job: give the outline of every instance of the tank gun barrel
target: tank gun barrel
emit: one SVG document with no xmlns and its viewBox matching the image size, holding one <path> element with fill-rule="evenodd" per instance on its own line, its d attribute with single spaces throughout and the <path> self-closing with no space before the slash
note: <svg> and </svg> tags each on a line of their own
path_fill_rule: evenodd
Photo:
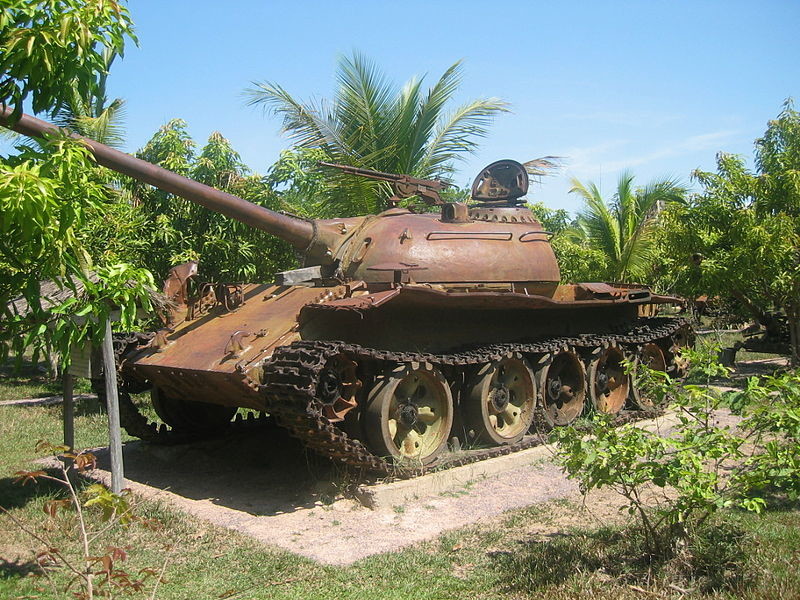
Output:
<svg viewBox="0 0 800 600">
<path fill-rule="evenodd" d="M 285 240 L 301 251 L 307 250 L 315 238 L 315 224 L 309 221 L 278 213 L 233 195 L 203 184 L 109 147 L 101 143 L 76 134 L 69 135 L 83 142 L 100 165 L 184 198 Z M 11 123 L 12 107 L 0 106 L 0 124 L 28 137 L 41 138 L 60 131 L 55 125 L 25 114 L 15 123 Z"/>
</svg>

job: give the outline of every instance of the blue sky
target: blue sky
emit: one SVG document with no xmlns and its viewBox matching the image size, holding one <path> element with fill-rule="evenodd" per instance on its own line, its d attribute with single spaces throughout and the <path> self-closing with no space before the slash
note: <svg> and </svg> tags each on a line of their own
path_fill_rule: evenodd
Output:
<svg viewBox="0 0 800 600">
<path fill-rule="evenodd" d="M 186 120 L 192 135 L 200 144 L 216 129 L 228 138 L 253 170 L 264 173 L 290 141 L 279 133 L 280 120 L 246 105 L 241 92 L 254 81 L 278 82 L 296 97 L 331 96 L 337 57 L 358 50 L 374 60 L 399 85 L 414 75 L 426 75 L 431 84 L 454 61 L 464 59 L 464 81 L 458 101 L 481 97 L 500 97 L 512 105 L 513 114 L 499 116 L 477 153 L 460 164 L 456 182 L 466 186 L 483 165 L 503 157 L 523 161 L 552 153 L 567 158 L 562 173 L 532 188 L 531 198 L 554 208 L 578 209 L 581 201 L 568 193 L 570 177 L 597 181 L 610 194 L 621 169 L 631 168 L 641 183 L 657 176 L 675 176 L 687 179 L 693 168 L 713 169 L 716 151 L 752 155 L 752 144 L 790 95 L 800 100 L 800 1 L 745 2 L 481 2 L 463 1 L 349 2 L 231 0 L 227 2 L 133 0 L 129 5 L 139 35 L 139 48 L 131 44 L 123 60 L 115 63 L 109 83 L 110 96 L 127 99 L 128 151 L 141 147 L 163 123 L 174 117 Z"/>
</svg>

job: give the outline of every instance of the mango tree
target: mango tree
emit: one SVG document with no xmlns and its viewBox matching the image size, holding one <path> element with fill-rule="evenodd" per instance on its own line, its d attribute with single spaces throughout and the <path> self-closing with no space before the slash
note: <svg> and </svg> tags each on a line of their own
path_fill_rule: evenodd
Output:
<svg viewBox="0 0 800 600">
<path fill-rule="evenodd" d="M 0 359 L 11 348 L 19 354 L 26 348 L 59 350 L 64 357 L 68 348 L 104 322 L 113 304 L 122 308 L 123 327 L 132 326 L 137 302 L 146 304 L 152 281 L 149 272 L 93 254 L 82 233 L 114 198 L 84 145 L 63 136 L 55 136 L 37 146 L 20 147 L 14 155 L 0 159 L 0 232 L 4 237 L 0 249 Z M 21 111 L 23 102 L 29 102 L 33 110 L 55 116 L 64 110 L 75 93 L 85 98 L 98 94 L 107 74 L 109 51 L 122 55 L 126 37 L 133 39 L 132 24 L 125 6 L 109 0 L 4 0 L 0 12 L 0 103 L 14 108 L 13 121 Z M 71 298 L 50 301 L 42 296 L 41 284 L 45 280 L 74 291 Z"/>
<path fill-rule="evenodd" d="M 785 314 L 789 327 L 792 363 L 800 366 L 800 115 L 788 99 L 777 119 L 770 121 L 764 136 L 755 141 L 755 170 L 748 169 L 743 157 L 722 153 L 717 155 L 717 173 L 696 171 L 694 177 L 704 189 L 685 205 L 672 206 L 667 213 L 662 237 L 673 271 L 677 274 L 679 288 L 683 293 L 736 298 L 758 321 L 769 326 L 776 310 Z"/>
</svg>

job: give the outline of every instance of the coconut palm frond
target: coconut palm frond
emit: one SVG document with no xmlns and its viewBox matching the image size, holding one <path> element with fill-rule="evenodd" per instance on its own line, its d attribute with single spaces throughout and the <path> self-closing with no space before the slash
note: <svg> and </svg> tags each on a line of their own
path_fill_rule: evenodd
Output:
<svg viewBox="0 0 800 600">
<path fill-rule="evenodd" d="M 277 84 L 265 82 L 254 84 L 258 87 L 245 90 L 249 105 L 260 105 L 264 111 L 280 116 L 282 123 L 281 132 L 288 134 L 299 147 L 313 147 L 325 144 L 326 136 L 322 131 L 329 129 L 318 107 L 310 104 L 304 104 L 296 100 L 283 88 Z M 332 135 L 329 130 L 326 134 L 335 140 L 339 135 Z"/>
<path fill-rule="evenodd" d="M 100 142 L 106 145 L 119 148 L 123 146 L 125 142 L 126 132 L 124 124 L 126 109 L 124 100 L 116 99 L 98 113 L 94 114 L 73 114 L 71 128 L 80 134 Z"/>
<path fill-rule="evenodd" d="M 393 119 L 393 107 L 398 91 L 395 87 L 377 68 L 375 64 L 359 53 L 355 53 L 352 57 L 344 57 L 340 59 L 337 77 L 338 87 L 333 104 L 333 116 L 343 131 L 350 147 L 359 149 L 359 154 L 371 153 L 391 142 L 390 125 Z"/>
<path fill-rule="evenodd" d="M 370 60 L 355 52 L 352 56 L 340 57 L 337 73 L 337 89 L 331 102 L 305 102 L 295 99 L 278 84 L 260 83 L 245 91 L 248 104 L 258 106 L 282 119 L 282 128 L 297 146 L 321 149 L 332 161 L 381 171 L 406 174 L 427 178 L 442 178 L 452 171 L 454 162 L 460 154 L 474 150 L 478 139 L 486 135 L 490 122 L 496 114 L 507 111 L 507 104 L 497 99 L 488 99 L 469 102 L 449 113 L 445 110 L 459 88 L 462 76 L 461 63 L 455 63 L 427 90 L 423 89 L 423 78 L 414 78 L 398 89 Z M 353 202 L 352 207 L 370 205 L 385 209 L 385 199 L 389 194 L 385 186 L 372 184 L 355 186 L 350 192 L 368 196 Z M 331 183 L 342 184 L 342 178 L 330 173 Z M 372 201 L 375 194 L 383 195 L 383 203 Z"/>
<path fill-rule="evenodd" d="M 601 201 L 593 198 L 587 201 L 585 209 L 577 215 L 578 225 L 584 232 L 586 238 L 592 246 L 603 252 L 611 264 L 618 262 L 621 254 L 621 243 L 619 225 L 615 214 Z"/>
<path fill-rule="evenodd" d="M 553 176 L 564 166 L 564 157 L 550 155 L 538 158 L 523 163 L 523 165 L 529 175 L 536 177 Z"/>
<path fill-rule="evenodd" d="M 677 180 L 657 180 L 641 188 L 634 187 L 634 175 L 627 171 L 620 174 L 614 196 L 610 202 L 605 201 L 595 183 L 584 184 L 573 178 L 571 191 L 584 199 L 584 208 L 578 215 L 578 224 L 585 236 L 585 242 L 604 253 L 608 267 L 607 278 L 616 281 L 646 281 L 649 275 L 654 247 L 653 231 L 659 208 L 664 202 L 681 201 L 687 191 Z"/>
<path fill-rule="evenodd" d="M 477 146 L 475 139 L 487 136 L 489 126 L 499 112 L 508 112 L 510 106 L 505 102 L 496 98 L 474 100 L 463 105 L 448 115 L 437 129 L 433 137 L 428 144 L 428 150 L 422 163 L 430 174 L 449 171 L 446 166 L 456 160 L 464 159 L 464 154 L 474 152 Z"/>
<path fill-rule="evenodd" d="M 412 154 L 412 164 L 417 165 L 423 165 L 427 163 L 426 156 L 430 153 L 431 147 L 435 142 L 431 140 L 442 117 L 445 107 L 452 98 L 462 81 L 462 69 L 461 62 L 459 61 L 449 67 L 428 91 L 424 98 L 418 98 L 415 114 L 415 120 L 409 132 L 410 136 L 408 146 Z M 417 169 L 415 174 L 422 175 L 427 174 Z"/>
<path fill-rule="evenodd" d="M 393 121 L 390 128 L 392 139 L 392 144 L 397 150 L 397 164 L 403 173 L 409 174 L 416 173 L 415 166 L 420 161 L 420 157 L 424 150 L 425 138 L 417 134 L 419 109 L 423 101 L 421 97 L 423 78 L 413 77 L 402 88 L 393 109 Z M 409 137 L 414 141 L 406 144 L 401 142 Z"/>
</svg>

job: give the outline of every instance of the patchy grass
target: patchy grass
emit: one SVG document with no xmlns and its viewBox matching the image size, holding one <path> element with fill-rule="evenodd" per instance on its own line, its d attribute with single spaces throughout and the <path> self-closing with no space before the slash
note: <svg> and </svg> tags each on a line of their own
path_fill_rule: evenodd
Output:
<svg viewBox="0 0 800 600">
<path fill-rule="evenodd" d="M 32 460 L 36 458 L 34 448 L 37 440 L 45 440 L 58 444 L 63 440 L 62 413 L 62 405 L 40 406 L 13 406 L 0 406 L 0 477 L 30 466 Z M 77 448 L 88 448 L 108 445 L 108 428 L 106 416 L 100 412 L 97 400 L 83 400 L 76 403 L 75 412 L 75 442 Z M 123 442 L 132 439 L 123 432 Z"/>
<path fill-rule="evenodd" d="M 502 521 L 463 528 L 401 551 L 371 557 L 346 568 L 325 566 L 282 550 L 267 547 L 238 533 L 219 528 L 155 502 L 143 502 L 138 509 L 139 516 L 160 521 L 164 525 L 156 532 L 137 524 L 108 531 L 97 542 L 103 552 L 107 546 L 127 547 L 129 559 L 122 566 L 134 576 L 144 567 L 160 568 L 167 559 L 166 579 L 157 596 L 166 600 L 231 598 L 240 599 L 365 599 L 385 598 L 558 599 L 591 598 L 622 600 L 647 597 L 722 598 L 800 598 L 800 506 L 778 501 L 763 517 L 728 511 L 692 553 L 692 561 L 681 555 L 662 561 L 646 561 L 623 527 L 600 527 L 579 518 L 579 506 L 563 499 L 508 514 Z M 34 530 L 46 533 L 65 552 L 77 543 L 71 528 L 75 516 L 67 513 L 63 523 L 51 520 L 42 510 L 44 502 L 62 493 L 51 485 L 13 485 L 13 471 L 29 467 L 36 457 L 33 449 L 37 439 L 61 440 L 60 407 L 0 406 L 0 504 Z M 42 578 L 28 576 L 37 571 L 31 551 L 41 548 L 7 518 L 0 515 L 0 598 L 62 598 Z M 104 444 L 107 424 L 94 403 L 80 403 L 76 420 L 77 443 L 84 448 Z M 740 538 L 746 541 L 743 559 L 727 541 Z M 61 590 L 70 578 L 63 571 L 51 574 Z M 579 529 L 564 527 L 562 516 L 566 514 Z M 92 527 L 99 527 L 99 516 L 89 510 Z"/>
<path fill-rule="evenodd" d="M 716 591 L 706 589 L 708 578 L 700 569 L 696 578 L 676 578 L 674 571 L 685 566 L 668 563 L 652 566 L 641 559 L 623 530 L 608 528 L 578 531 L 544 540 L 528 537 L 523 523 L 537 520 L 540 514 L 565 507 L 538 507 L 521 511 L 496 526 L 476 526 L 445 534 L 435 541 L 420 544 L 400 552 L 375 556 L 345 568 L 324 566 L 284 551 L 270 549 L 236 533 L 217 528 L 153 502 L 140 507 L 141 515 L 160 520 L 165 526 L 159 533 L 136 526 L 110 534 L 103 544 L 126 546 L 130 555 L 125 567 L 132 574 L 145 567 L 158 567 L 167 559 L 166 581 L 157 596 L 166 599 L 201 598 L 310 598 L 314 599 L 435 598 L 594 598 L 620 599 L 641 598 L 642 593 L 660 597 L 683 596 L 693 598 L 795 598 L 800 587 L 800 574 L 795 567 L 800 556 L 800 514 L 796 509 L 770 512 L 764 518 L 735 514 L 728 517 L 752 538 L 748 556 L 738 572 L 724 571 L 726 586 Z M 41 579 L 24 576 L 34 568 L 23 556 L 0 567 L 0 597 L 12 598 L 27 594 L 55 598 Z M 41 528 L 47 527 L 47 517 L 29 508 L 16 509 Z M 52 491 L 38 490 L 27 502 L 34 505 L 51 496 Z M 3 531 L 4 539 L 24 543 L 14 531 Z M 68 537 L 60 531 L 55 534 L 59 543 L 66 544 Z"/>
</svg>

